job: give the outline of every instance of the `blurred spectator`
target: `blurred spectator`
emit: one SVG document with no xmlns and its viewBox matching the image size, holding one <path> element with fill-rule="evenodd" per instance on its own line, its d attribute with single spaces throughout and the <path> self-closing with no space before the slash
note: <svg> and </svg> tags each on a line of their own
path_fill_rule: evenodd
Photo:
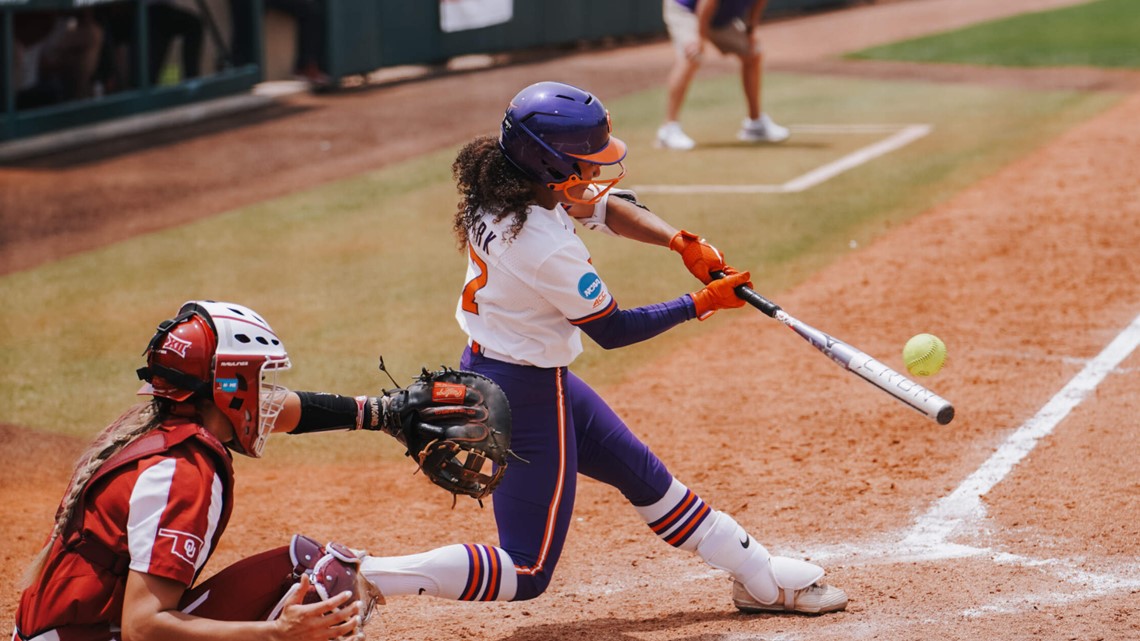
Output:
<svg viewBox="0 0 1140 641">
<path fill-rule="evenodd" d="M 196 14 L 178 6 L 171 0 L 146 0 L 150 3 L 147 9 L 149 28 L 149 67 L 151 84 L 156 84 L 164 67 L 174 40 L 181 37 L 181 79 L 198 77 L 200 74 L 203 31 L 202 19 Z"/>
<path fill-rule="evenodd" d="M 288 13 L 294 20 L 296 27 L 296 49 L 293 66 L 294 75 L 309 82 L 315 89 L 331 86 L 332 78 L 328 75 L 325 54 L 326 9 L 324 0 L 264 0 L 264 8 Z M 231 0 L 231 19 L 234 34 L 232 47 L 234 63 L 239 65 L 253 62 L 256 58 L 249 36 L 252 32 L 252 13 L 248 0 Z"/>
<path fill-rule="evenodd" d="M 148 29 L 147 80 L 152 86 L 158 83 L 175 40 L 180 38 L 180 80 L 197 77 L 201 74 L 201 57 L 203 37 L 202 19 L 195 13 L 177 5 L 171 0 L 143 0 L 146 4 Z M 107 33 L 107 40 L 99 66 L 99 81 L 103 83 L 106 92 L 109 93 L 140 85 L 131 64 L 131 51 L 136 44 L 136 9 L 134 3 L 115 2 L 101 5 L 96 12 Z"/>
<path fill-rule="evenodd" d="M 90 9 L 77 11 L 51 12 L 17 12 L 13 21 L 14 79 L 17 109 L 28 109 L 66 101 L 93 97 L 96 92 L 92 82 L 104 36 L 102 28 L 97 24 Z"/>
</svg>

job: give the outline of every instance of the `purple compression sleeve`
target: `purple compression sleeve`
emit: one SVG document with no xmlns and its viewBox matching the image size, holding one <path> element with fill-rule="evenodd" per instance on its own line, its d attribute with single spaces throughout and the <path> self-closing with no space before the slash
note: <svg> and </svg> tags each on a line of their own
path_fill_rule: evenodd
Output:
<svg viewBox="0 0 1140 641">
<path fill-rule="evenodd" d="M 691 297 L 687 294 L 670 301 L 624 310 L 615 307 L 613 312 L 603 317 L 578 325 L 590 338 L 605 349 L 612 349 L 629 345 L 651 338 L 679 324 L 696 317 L 694 304 Z"/>
</svg>

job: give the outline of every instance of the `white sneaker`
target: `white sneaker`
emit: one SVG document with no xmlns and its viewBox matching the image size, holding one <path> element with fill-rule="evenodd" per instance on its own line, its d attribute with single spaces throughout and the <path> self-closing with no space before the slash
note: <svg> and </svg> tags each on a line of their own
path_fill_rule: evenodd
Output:
<svg viewBox="0 0 1140 641">
<path fill-rule="evenodd" d="M 788 128 L 776 124 L 765 114 L 761 114 L 760 118 L 753 120 L 749 118 L 745 118 L 742 123 L 742 127 L 737 136 L 738 140 L 749 142 L 771 142 L 775 143 L 782 142 L 788 139 L 790 135 Z"/>
<path fill-rule="evenodd" d="M 658 129 L 655 143 L 655 147 L 676 150 L 690 150 L 695 147 L 695 141 L 685 134 L 681 128 L 678 122 L 670 122 L 663 125 Z"/>
<path fill-rule="evenodd" d="M 766 612 L 810 614 L 820 614 L 844 610 L 848 601 L 846 593 L 841 589 L 818 582 L 800 590 L 795 591 L 783 602 L 777 601 L 770 604 L 763 604 L 756 600 L 739 581 L 734 581 L 732 595 L 734 604 L 740 611 L 752 613 Z"/>
</svg>

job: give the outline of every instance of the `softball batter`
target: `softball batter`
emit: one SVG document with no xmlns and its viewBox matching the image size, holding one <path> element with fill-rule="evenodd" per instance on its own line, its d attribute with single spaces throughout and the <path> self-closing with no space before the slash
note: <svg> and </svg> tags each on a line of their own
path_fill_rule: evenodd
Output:
<svg viewBox="0 0 1140 641">
<path fill-rule="evenodd" d="M 614 189 L 624 174 L 625 143 L 611 135 L 610 116 L 598 98 L 581 89 L 557 82 L 543 82 L 525 88 L 509 102 L 498 138 L 479 137 L 462 148 L 452 168 L 461 197 L 453 228 L 470 261 L 456 312 L 458 322 L 470 338 L 460 366 L 490 377 L 507 393 L 513 421 L 512 449 L 522 461 L 513 461 L 493 499 L 500 545 L 455 545 L 405 557 L 365 558 L 361 571 L 386 594 L 427 594 L 461 600 L 520 600 L 538 597 L 547 588 L 560 557 L 571 518 L 579 472 L 619 489 L 655 534 L 674 547 L 693 552 L 734 577 L 733 600 L 738 609 L 819 614 L 846 608 L 845 592 L 820 582 L 824 569 L 800 560 L 772 556 L 729 515 L 714 509 L 668 472 L 664 464 L 636 437 L 595 391 L 567 368 L 582 351 L 581 332 L 608 350 L 645 340 L 689 320 L 745 304 L 732 291 L 750 278 L 725 265 L 721 253 L 697 236 L 677 230 L 639 204 L 631 192 Z M 591 264 L 589 251 L 575 232 L 574 219 L 586 228 L 674 249 L 706 287 L 669 301 L 632 309 L 621 309 Z M 728 276 L 715 281 L 709 271 L 724 271 Z"/>
</svg>

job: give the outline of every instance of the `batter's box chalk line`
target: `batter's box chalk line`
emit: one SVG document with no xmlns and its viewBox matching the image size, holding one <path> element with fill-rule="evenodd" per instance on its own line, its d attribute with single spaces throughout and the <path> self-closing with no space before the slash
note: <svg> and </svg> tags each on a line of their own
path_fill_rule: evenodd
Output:
<svg viewBox="0 0 1140 641">
<path fill-rule="evenodd" d="M 717 194 L 798 193 L 816 186 L 838 175 L 905 146 L 929 134 L 934 128 L 928 124 L 832 124 L 790 126 L 793 132 L 812 134 L 890 134 L 889 136 L 781 184 L 709 185 L 636 185 L 631 188 L 639 193 L 684 194 Z"/>
<path fill-rule="evenodd" d="M 1000 482 L 1109 375 L 1127 373 L 1118 366 L 1140 346 L 1140 316 L 1138 316 L 1095 357 L 1086 361 L 1084 367 L 1034 415 L 1008 436 L 989 458 L 948 495 L 938 500 L 903 533 L 876 542 L 812 548 L 809 555 L 814 562 L 829 561 L 855 565 L 880 565 L 942 560 L 969 557 L 987 557 L 995 564 L 1014 565 L 1047 573 L 1078 589 L 1073 593 L 1041 595 L 990 604 L 969 613 L 976 617 L 989 612 L 1007 612 L 1042 603 L 1063 603 L 1092 598 L 1112 592 L 1140 590 L 1140 564 L 1112 563 L 1113 572 L 1085 570 L 1085 559 L 1039 559 L 985 547 L 977 547 L 951 542 L 952 538 L 984 539 L 987 525 L 986 508 L 981 498 Z"/>
</svg>

